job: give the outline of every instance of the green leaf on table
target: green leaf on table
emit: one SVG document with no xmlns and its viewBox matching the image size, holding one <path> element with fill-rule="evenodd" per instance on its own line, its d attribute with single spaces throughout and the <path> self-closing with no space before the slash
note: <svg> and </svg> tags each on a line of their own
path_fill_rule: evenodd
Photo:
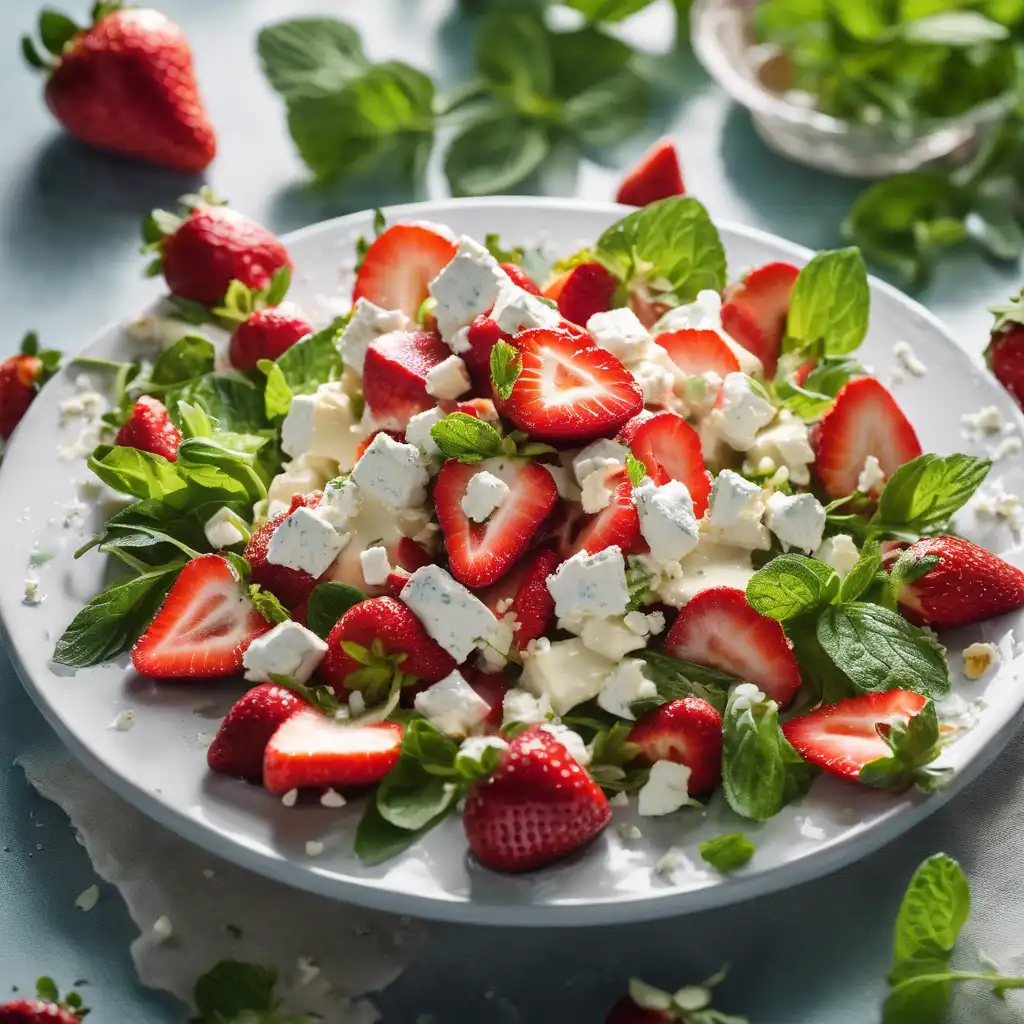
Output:
<svg viewBox="0 0 1024 1024">
<path fill-rule="evenodd" d="M 774 558 L 756 572 L 747 585 L 746 594 L 748 603 L 761 614 L 782 622 L 813 611 L 832 602 L 840 591 L 840 578 L 832 567 L 818 560 L 795 554 L 785 554 Z"/>
<path fill-rule="evenodd" d="M 353 586 L 335 581 L 329 581 L 316 586 L 311 593 L 307 605 L 306 623 L 309 629 L 325 640 L 336 623 L 349 609 L 367 599 L 366 595 Z"/>
<path fill-rule="evenodd" d="M 150 380 L 155 385 L 166 385 L 179 384 L 213 371 L 215 356 L 214 345 L 208 339 L 194 335 L 185 335 L 160 353 L 150 374 Z"/>
<path fill-rule="evenodd" d="M 502 110 L 486 113 L 461 127 L 452 139 L 445 156 L 444 169 L 453 195 L 464 196 L 499 194 L 510 191 L 531 175 L 548 156 L 551 146 L 549 131 L 542 123 L 519 117 Z"/>
<path fill-rule="evenodd" d="M 749 862 L 756 848 L 742 833 L 730 833 L 713 838 L 700 844 L 699 851 L 702 859 L 720 872 L 725 873 L 735 870 Z"/>
<path fill-rule="evenodd" d="M 524 110 L 530 107 L 537 99 L 550 97 L 554 91 L 554 76 L 549 41 L 551 36 L 539 14 L 526 10 L 498 9 L 489 15 L 478 31 L 475 48 L 477 72 L 500 95 L 508 98 L 514 108 Z"/>
<path fill-rule="evenodd" d="M 283 96 L 329 94 L 343 87 L 345 83 L 363 73 L 369 65 L 358 32 L 349 25 L 332 18 L 300 18 L 264 27 L 258 35 L 257 46 L 262 68 L 271 86 Z"/>
<path fill-rule="evenodd" d="M 866 269 L 861 253 L 856 247 L 820 252 L 800 271 L 791 294 L 784 350 L 811 348 L 821 350 L 827 355 L 843 355 L 857 349 L 863 341 L 867 331 L 870 301 Z"/>
<path fill-rule="evenodd" d="M 462 412 L 453 412 L 433 426 L 430 432 L 432 438 L 446 458 L 453 459 L 466 463 L 473 463 L 500 455 L 502 451 L 502 437 L 495 428 L 485 421 Z"/>
</svg>

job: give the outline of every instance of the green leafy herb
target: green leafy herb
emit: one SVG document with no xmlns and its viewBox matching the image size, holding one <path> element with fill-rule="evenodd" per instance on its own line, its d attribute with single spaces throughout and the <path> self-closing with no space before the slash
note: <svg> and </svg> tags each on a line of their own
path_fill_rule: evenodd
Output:
<svg viewBox="0 0 1024 1024">
<path fill-rule="evenodd" d="M 840 390 L 855 376 L 864 372 L 862 366 L 856 361 L 844 356 L 827 356 L 820 360 L 801 385 L 797 385 L 786 373 L 785 366 L 802 361 L 799 354 L 790 354 L 780 362 L 781 379 L 777 376 L 774 386 L 778 402 L 788 410 L 805 420 L 812 422 L 819 420 L 831 407 Z"/>
<path fill-rule="evenodd" d="M 870 301 L 866 269 L 861 253 L 856 247 L 819 253 L 801 270 L 792 290 L 784 346 L 784 350 L 801 349 L 817 351 L 832 356 L 842 356 L 858 348 L 867 333 Z"/>
<path fill-rule="evenodd" d="M 755 846 L 741 833 L 732 833 L 719 836 L 702 843 L 699 848 L 702 859 L 724 874 L 737 869 L 748 863 L 755 851 Z"/>
<path fill-rule="evenodd" d="M 939 725 L 933 701 L 927 700 L 919 712 L 905 724 L 901 721 L 880 723 L 877 727 L 878 733 L 890 747 L 891 754 L 867 763 L 860 771 L 859 778 L 861 782 L 879 788 L 902 791 L 914 785 L 925 790 L 934 790 L 947 782 L 951 774 L 951 770 L 937 770 L 926 767 L 938 757 L 940 750 Z"/>
<path fill-rule="evenodd" d="M 842 582 L 839 594 L 839 601 L 844 602 L 855 601 L 862 596 L 875 581 L 882 571 L 882 562 L 876 544 L 864 548 L 858 561 L 850 570 Z"/>
<path fill-rule="evenodd" d="M 522 371 L 522 358 L 518 351 L 511 345 L 504 341 L 498 341 L 491 350 L 490 359 L 491 380 L 494 388 L 501 398 L 506 400 L 510 398 L 515 383 Z"/>
<path fill-rule="evenodd" d="M 291 616 L 275 595 L 256 584 L 252 584 L 249 589 L 250 597 L 255 608 L 269 623 L 277 624 L 291 620 Z"/>
<path fill-rule="evenodd" d="M 353 586 L 339 582 L 326 582 L 315 587 L 309 597 L 307 607 L 307 627 L 325 640 L 333 627 L 348 609 L 366 600 L 366 595 Z"/>
<path fill-rule="evenodd" d="M 211 417 L 217 420 L 220 429 L 240 433 L 258 433 L 269 426 L 265 413 L 262 389 L 252 379 L 234 371 L 210 373 L 170 388 L 165 393 L 164 402 L 176 423 L 179 422 L 178 403 L 184 401 L 202 409 Z"/>
<path fill-rule="evenodd" d="M 502 454 L 502 438 L 496 429 L 485 421 L 461 412 L 455 412 L 450 414 L 431 428 L 431 436 L 446 458 L 453 459 L 466 463 L 474 463 Z"/>
<path fill-rule="evenodd" d="M 349 318 L 341 317 L 334 320 L 327 328 L 301 339 L 285 351 L 275 362 L 261 361 L 259 367 L 267 379 L 264 394 L 265 413 L 267 418 L 275 421 L 285 416 L 290 408 L 293 394 L 314 394 L 321 384 L 340 380 L 343 367 L 338 348 L 338 339 Z"/>
<path fill-rule="evenodd" d="M 509 248 L 504 248 L 499 233 L 488 233 L 485 237 L 485 246 L 493 257 L 500 262 L 522 265 L 525 255 L 524 249 L 520 246 Z"/>
<path fill-rule="evenodd" d="M 627 473 L 631 486 L 635 488 L 640 486 L 647 477 L 647 469 L 645 464 L 630 453 L 627 453 L 625 465 Z"/>
<path fill-rule="evenodd" d="M 231 960 L 220 962 L 198 979 L 194 987 L 193 1001 L 199 1014 L 199 1024 L 317 1024 L 320 1018 L 312 1014 L 283 1012 L 276 996 L 277 974 L 272 968 Z"/>
<path fill-rule="evenodd" d="M 701 698 L 711 704 L 721 713 L 725 712 L 729 687 L 741 682 L 737 677 L 681 659 L 647 649 L 635 652 L 635 656 L 644 661 L 648 669 L 646 673 L 656 686 L 662 703 L 692 696 Z"/>
<path fill-rule="evenodd" d="M 832 602 L 840 592 L 840 580 L 838 574 L 824 562 L 798 555 L 786 554 L 774 558 L 754 574 L 747 586 L 746 592 L 747 600 L 756 611 L 778 621 L 785 621 L 814 611 Z"/>
<path fill-rule="evenodd" d="M 636 978 L 631 978 L 629 984 L 629 996 L 631 1001 L 642 1010 L 659 1015 L 666 1020 L 687 1024 L 748 1024 L 748 1018 L 727 1014 L 712 1008 L 712 989 L 725 978 L 726 973 L 724 969 L 697 985 L 686 986 L 671 993 L 655 988 Z"/>
</svg>

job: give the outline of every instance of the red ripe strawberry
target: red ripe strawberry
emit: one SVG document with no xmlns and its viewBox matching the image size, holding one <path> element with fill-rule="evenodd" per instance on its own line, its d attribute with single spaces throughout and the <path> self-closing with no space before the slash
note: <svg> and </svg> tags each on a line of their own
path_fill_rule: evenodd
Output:
<svg viewBox="0 0 1024 1024">
<path fill-rule="evenodd" d="M 654 340 L 660 346 L 665 349 L 677 368 L 688 375 L 696 375 L 706 372 L 715 372 L 724 378 L 727 374 L 740 371 L 739 362 L 731 349 L 716 331 L 708 330 L 685 329 L 679 331 L 657 335 Z"/>
<path fill-rule="evenodd" d="M 541 465 L 524 460 L 497 458 L 473 465 L 450 460 L 442 467 L 435 484 L 434 495 L 438 520 L 449 560 L 449 570 L 458 581 L 469 587 L 485 587 L 495 582 L 509 570 L 532 542 L 558 500 L 557 489 L 551 476 Z M 509 490 L 501 504 L 484 522 L 476 523 L 468 518 L 461 505 L 470 481 L 479 471 L 487 471 L 505 482 Z"/>
<path fill-rule="evenodd" d="M 600 437 L 612 436 L 628 420 L 643 409 L 643 394 L 632 375 L 618 359 L 586 339 L 563 330 L 530 329 L 516 336 L 514 342 L 522 357 L 522 370 L 507 401 L 500 403 L 500 410 L 515 426 L 541 441 L 582 444 Z"/>
<path fill-rule="evenodd" d="M 508 681 L 502 672 L 490 673 L 464 666 L 459 670 L 474 692 L 486 702 L 490 709 L 482 724 L 486 733 L 496 733 L 500 730 L 503 719 L 503 707 L 504 697 L 509 688 Z"/>
<path fill-rule="evenodd" d="M 467 796 L 463 817 L 468 843 L 479 861 L 488 868 L 510 872 L 531 871 L 562 859 L 591 841 L 610 822 L 611 810 L 603 792 L 554 737 L 539 729 L 527 730 L 512 741 L 493 775 L 473 784 Z"/>
<path fill-rule="evenodd" d="M 171 420 L 168 411 L 158 399 L 144 395 L 138 399 L 127 419 L 119 430 L 115 440 L 117 445 L 134 448 L 161 456 L 171 462 L 176 461 L 178 448 L 182 440 L 182 436 Z"/>
<path fill-rule="evenodd" d="M 424 332 L 393 332 L 372 343 L 366 352 L 363 371 L 363 388 L 365 401 L 375 419 L 395 429 L 404 430 L 410 418 L 418 413 L 434 408 L 437 400 L 426 391 L 426 378 L 429 371 L 451 355 L 451 351 L 436 334 Z"/>
<path fill-rule="evenodd" d="M 961 537 L 944 536 L 917 541 L 907 551 L 918 558 L 930 555 L 938 557 L 938 563 L 924 575 L 901 586 L 898 598 L 901 610 L 906 617 L 918 625 L 927 625 L 940 630 L 959 628 L 1016 610 L 1024 606 L 1024 572 L 981 547 Z M 896 549 L 883 558 L 889 570 L 902 553 Z"/>
<path fill-rule="evenodd" d="M 870 693 L 820 707 L 783 725 L 782 730 L 787 739 L 805 760 L 833 774 L 843 777 L 857 779 L 862 768 L 871 761 L 891 756 L 892 750 L 878 732 L 878 726 L 900 719 L 905 723 L 918 714 L 926 703 L 926 698 L 910 691 L 898 689 L 882 693 Z"/>
<path fill-rule="evenodd" d="M 623 467 L 611 466 L 606 471 L 605 485 L 612 493 L 611 500 L 605 508 L 585 520 L 569 553 L 573 554 L 583 551 L 593 554 L 615 545 L 625 554 L 649 550 L 641 535 L 639 515 L 632 497 L 633 488 L 626 471 Z"/>
<path fill-rule="evenodd" d="M 762 692 L 782 706 L 788 704 L 799 690 L 801 682 L 799 667 L 780 624 L 758 613 L 748 603 L 742 590 L 725 587 L 714 587 L 700 592 L 681 610 L 665 641 L 665 650 L 669 655 L 721 670 L 757 685 Z"/>
<path fill-rule="evenodd" d="M 431 682 L 442 679 L 456 668 L 455 660 L 429 636 L 417 617 L 404 604 L 392 597 L 383 596 L 369 599 L 351 607 L 333 627 L 327 639 L 328 651 L 320 667 L 320 674 L 329 685 L 342 686 L 349 675 L 365 666 L 343 650 L 342 643 L 356 644 L 370 652 L 378 640 L 379 661 L 388 657 L 403 674 Z"/>
<path fill-rule="evenodd" d="M 241 670 L 243 654 L 253 640 L 273 628 L 253 607 L 246 588 L 226 558 L 215 554 L 203 554 L 187 563 L 173 584 L 163 604 L 144 633 L 135 643 L 131 652 L 132 663 L 139 673 L 156 678 L 210 678 L 234 674 Z"/>
<path fill-rule="evenodd" d="M 665 303 L 653 300 L 642 290 L 631 291 L 628 297 L 628 305 L 646 329 L 651 330 L 654 326 L 672 307 Z"/>
<path fill-rule="evenodd" d="M 840 391 L 833 406 L 812 432 L 812 442 L 816 451 L 815 472 L 829 498 L 845 497 L 857 490 L 857 484 L 867 456 L 872 455 L 877 458 L 886 476 L 890 476 L 903 464 L 921 455 L 922 450 L 913 427 L 890 393 L 875 378 L 863 377 L 848 382 Z"/>
<path fill-rule="evenodd" d="M 256 687 L 246 693 L 231 707 L 207 753 L 208 765 L 212 771 L 258 782 L 262 780 L 264 752 L 271 738 L 281 724 L 297 712 L 308 706 L 305 701 L 290 690 L 268 683 Z"/>
<path fill-rule="evenodd" d="M 687 487 L 693 500 L 695 516 L 702 517 L 707 508 L 713 480 L 705 468 L 699 434 L 682 418 L 672 412 L 643 412 L 623 426 L 619 439 L 629 446 L 635 457 L 644 463 L 650 477 L 660 484 L 666 478 L 682 481 Z"/>
<path fill-rule="evenodd" d="M 491 350 L 499 340 L 510 340 L 512 336 L 501 330 L 495 321 L 483 314 L 477 317 L 470 326 L 468 333 L 468 341 L 470 348 L 462 354 L 475 389 L 490 394 L 491 390 L 490 365 Z"/>
<path fill-rule="evenodd" d="M 25 414 L 37 394 L 38 384 L 44 369 L 42 361 L 36 356 L 23 354 L 10 357 L 0 365 L 0 438 L 8 439 Z"/>
<path fill-rule="evenodd" d="M 282 794 L 294 789 L 329 787 L 340 789 L 370 785 L 382 779 L 398 761 L 402 738 L 402 728 L 398 723 L 386 722 L 369 725 L 353 725 L 336 722 L 318 711 L 309 709 L 294 714 L 277 729 L 266 748 L 263 769 L 264 786 L 271 793 Z"/>
<path fill-rule="evenodd" d="M 171 293 L 180 298 L 211 306 L 221 303 L 232 280 L 238 280 L 252 292 L 267 290 L 275 272 L 284 267 L 291 267 L 291 260 L 285 247 L 270 231 L 239 213 L 222 205 L 201 203 L 191 206 L 183 219 L 162 212 L 158 221 L 152 216 L 143 228 L 148 243 L 159 251 L 164 278 Z"/>
<path fill-rule="evenodd" d="M 254 370 L 261 359 L 275 360 L 296 342 L 312 332 L 313 328 L 301 315 L 290 313 L 280 307 L 258 309 L 235 329 L 230 342 L 229 357 L 232 367 L 244 372 Z"/>
<path fill-rule="evenodd" d="M 267 561 L 267 552 L 271 536 L 288 515 L 300 507 L 316 508 L 323 496 L 319 491 L 304 495 L 294 495 L 288 511 L 273 517 L 253 532 L 243 555 L 251 565 L 251 581 L 272 592 L 286 607 L 291 608 L 305 601 L 316 584 L 316 579 L 304 571 L 274 564 Z"/>
<path fill-rule="evenodd" d="M 382 232 L 369 247 L 359 270 L 353 294 L 353 303 L 362 297 L 387 310 L 402 310 L 410 319 L 416 319 L 422 304 L 429 296 L 428 284 L 455 256 L 458 247 L 452 239 L 424 224 L 398 224 Z"/>
<path fill-rule="evenodd" d="M 1004 306 L 997 307 L 994 311 L 997 317 L 985 355 L 990 370 L 1019 403 L 1024 407 L 1024 290 L 1018 297 Z"/>
<path fill-rule="evenodd" d="M 710 793 L 720 782 L 723 738 L 721 715 L 708 701 L 693 697 L 688 697 L 666 703 L 642 716 L 630 732 L 628 740 L 641 748 L 640 757 L 647 763 L 666 760 L 685 765 L 692 770 L 688 788 L 691 795 L 698 796 Z"/>
<path fill-rule="evenodd" d="M 0 1024 L 81 1024 L 83 1018 L 73 1009 L 50 1002 L 37 999 L 20 1000 L 0 1005 Z"/>
<path fill-rule="evenodd" d="M 804 386 L 809 376 L 818 364 L 814 359 L 806 361 L 800 365 L 792 375 L 793 382 L 800 387 Z"/>
<path fill-rule="evenodd" d="M 389 574 L 385 586 L 388 595 L 394 598 L 399 598 L 402 591 L 411 577 L 411 573 L 400 567 L 395 567 Z"/>
<path fill-rule="evenodd" d="M 561 561 L 555 550 L 545 549 L 535 554 L 529 562 L 515 592 L 512 605 L 518 626 L 514 634 L 515 647 L 523 651 L 531 640 L 543 636 L 554 614 L 554 600 L 547 587 L 547 577 L 555 571 Z"/>
<path fill-rule="evenodd" d="M 509 262 L 502 262 L 498 265 L 510 278 L 514 284 L 531 294 L 537 296 L 542 294 L 540 289 L 530 276 L 522 267 L 517 264 Z"/>
<path fill-rule="evenodd" d="M 673 142 L 666 138 L 657 142 L 627 174 L 620 185 L 615 200 L 621 204 L 641 207 L 668 197 L 686 194 L 678 154 Z"/>
<path fill-rule="evenodd" d="M 24 42 L 25 55 L 34 66 L 49 70 L 45 99 L 52 112 L 70 134 L 90 145 L 181 172 L 197 172 L 208 166 L 216 152 L 216 139 L 198 92 L 190 46 L 182 30 L 163 14 L 150 9 L 119 8 L 103 15 L 99 6 L 94 24 L 82 31 L 70 23 L 59 39 L 41 30 L 43 42 L 55 57 L 47 66 L 27 38 Z"/>
<path fill-rule="evenodd" d="M 796 266 L 782 262 L 773 262 L 752 271 L 745 278 L 726 289 L 721 314 L 723 329 L 736 341 L 762 361 L 766 380 L 774 377 L 789 310 L 791 292 L 800 271 Z"/>
<path fill-rule="evenodd" d="M 560 312 L 565 319 L 584 328 L 593 314 L 610 310 L 620 282 L 599 263 L 587 263 L 578 265 L 560 276 L 545 290 L 545 296 L 556 301 Z"/>
<path fill-rule="evenodd" d="M 604 1024 L 671 1024 L 672 1019 L 666 1011 L 642 1008 L 627 996 L 617 1002 L 608 1015 Z"/>
</svg>

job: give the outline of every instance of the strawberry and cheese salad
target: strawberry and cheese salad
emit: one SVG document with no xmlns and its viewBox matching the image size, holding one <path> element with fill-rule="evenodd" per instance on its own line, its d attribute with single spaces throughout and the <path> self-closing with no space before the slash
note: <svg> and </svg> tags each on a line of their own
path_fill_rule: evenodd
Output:
<svg viewBox="0 0 1024 1024">
<path fill-rule="evenodd" d="M 548 268 L 490 235 L 483 243 L 429 223 L 376 224 L 377 238 L 361 241 L 352 311 L 318 332 L 285 298 L 291 259 L 264 229 L 197 196 L 182 216 L 154 215 L 146 229 L 178 317 L 231 329 L 228 346 L 188 333 L 148 359 L 113 366 L 118 403 L 109 417 L 113 443 L 97 446 L 88 462 L 100 480 L 129 499 L 91 543 L 129 569 L 78 615 L 56 646 L 55 662 L 92 665 L 129 650 L 135 671 L 161 681 L 242 678 L 252 687 L 231 708 L 208 752 L 210 770 L 257 783 L 289 805 L 312 798 L 334 808 L 366 792 L 355 849 L 370 864 L 400 853 L 449 815 L 460 814 L 476 860 L 500 871 L 531 871 L 574 853 L 603 830 L 620 804 L 663 817 L 721 798 L 741 820 L 765 821 L 802 796 L 818 771 L 893 791 L 937 785 L 944 773 L 931 766 L 949 735 L 935 707 L 952 686 L 937 634 L 1024 607 L 1024 573 L 955 533 L 952 519 L 985 478 L 990 463 L 967 455 L 927 455 L 894 397 L 855 360 L 868 326 L 869 289 L 858 251 L 822 252 L 802 269 L 781 262 L 749 269 L 730 285 L 720 238 L 703 207 L 688 196 L 658 201 L 613 224 L 588 248 Z M 998 655 L 991 645 L 972 645 L 965 670 L 979 677 Z M 729 854 L 744 838 L 725 835 L 719 845 Z"/>
</svg>

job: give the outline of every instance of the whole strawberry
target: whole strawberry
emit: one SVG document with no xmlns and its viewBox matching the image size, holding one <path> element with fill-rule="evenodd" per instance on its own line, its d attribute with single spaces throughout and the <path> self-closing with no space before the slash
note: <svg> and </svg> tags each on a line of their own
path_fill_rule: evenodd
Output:
<svg viewBox="0 0 1024 1024">
<path fill-rule="evenodd" d="M 60 354 L 54 351 L 40 352 L 37 335 L 30 331 L 23 340 L 20 354 L 10 357 L 0 365 L 0 438 L 5 439 L 9 438 L 28 409 L 42 385 L 59 364 Z"/>
<path fill-rule="evenodd" d="M 182 440 L 182 436 L 171 420 L 168 411 L 158 399 L 144 395 L 138 399 L 127 419 L 120 429 L 116 437 L 116 445 L 130 447 L 162 456 L 172 462 L 176 461 L 178 448 Z"/>
<path fill-rule="evenodd" d="M 225 206 L 210 192 L 201 195 L 181 197 L 186 213 L 179 215 L 161 210 L 153 211 L 142 224 L 146 250 L 158 254 L 147 270 L 151 274 L 162 272 L 171 294 L 181 299 L 212 307 L 222 303 L 233 281 L 237 281 L 252 292 L 269 292 L 276 272 L 292 266 L 287 249 L 270 230 Z"/>
<path fill-rule="evenodd" d="M 233 367 L 243 372 L 254 370 L 261 359 L 275 360 L 296 342 L 312 332 L 313 328 L 300 313 L 286 307 L 275 307 L 256 310 L 234 330 L 229 347 L 229 358 Z"/>
<path fill-rule="evenodd" d="M 89 1011 L 84 1006 L 81 996 L 76 992 L 72 991 L 62 1000 L 57 986 L 51 978 L 43 977 L 36 982 L 36 998 L 16 1000 L 0 1005 L 0 1024 L 80 1024 Z"/>
<path fill-rule="evenodd" d="M 993 308 L 997 319 L 992 331 L 990 342 L 985 354 L 988 365 L 995 376 L 1020 404 L 1024 407 L 1024 289 L 1022 293 L 1005 305 Z"/>
<path fill-rule="evenodd" d="M 45 91 L 48 107 L 71 135 L 91 145 L 177 171 L 195 173 L 206 167 L 216 154 L 216 138 L 199 95 L 190 47 L 181 29 L 160 12 L 145 8 L 135 9 L 107 2 L 95 4 L 93 25 L 83 29 L 56 11 L 43 11 L 40 20 L 40 37 L 53 59 L 44 61 L 28 37 L 23 40 L 23 54 L 32 65 L 49 73 Z"/>
</svg>

